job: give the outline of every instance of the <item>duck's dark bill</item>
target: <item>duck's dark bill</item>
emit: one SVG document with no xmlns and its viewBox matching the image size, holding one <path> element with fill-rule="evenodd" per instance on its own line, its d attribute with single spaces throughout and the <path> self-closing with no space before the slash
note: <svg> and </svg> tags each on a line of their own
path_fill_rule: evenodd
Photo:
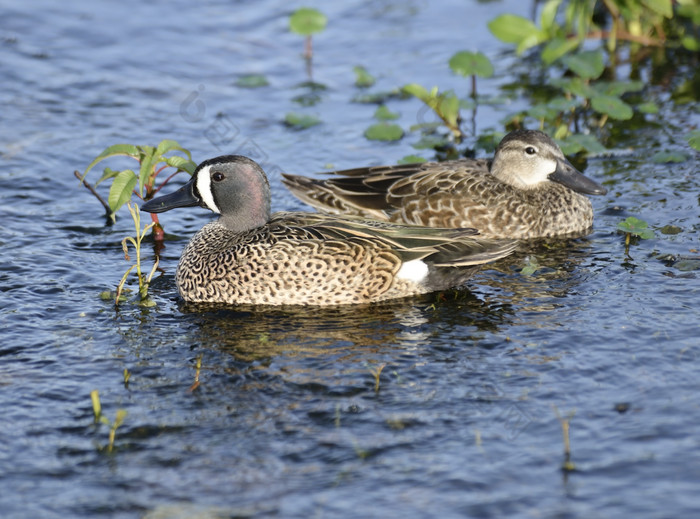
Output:
<svg viewBox="0 0 700 519">
<path fill-rule="evenodd" d="M 557 167 L 554 173 L 549 175 L 549 179 L 564 185 L 577 192 L 585 194 L 596 195 L 603 195 L 608 192 L 604 187 L 580 173 L 574 166 L 567 161 L 557 161 Z"/>
<path fill-rule="evenodd" d="M 155 198 L 145 203 L 140 209 L 147 212 L 154 213 L 160 213 L 174 208 L 185 207 L 198 206 L 201 202 L 194 192 L 194 182 L 190 181 L 175 192 Z"/>
</svg>

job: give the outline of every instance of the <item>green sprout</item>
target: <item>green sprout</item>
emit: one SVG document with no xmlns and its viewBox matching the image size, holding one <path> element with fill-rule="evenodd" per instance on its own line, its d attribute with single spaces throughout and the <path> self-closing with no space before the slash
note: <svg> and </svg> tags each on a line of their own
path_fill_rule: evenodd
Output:
<svg viewBox="0 0 700 519">
<path fill-rule="evenodd" d="M 107 448 L 107 452 L 111 453 L 113 449 L 114 445 L 117 428 L 121 426 L 127 414 L 127 410 L 119 409 L 116 411 L 116 415 L 114 421 L 111 421 L 102 414 L 102 409 L 98 390 L 93 390 L 90 394 L 92 403 L 95 423 L 101 423 L 109 427 L 109 442 Z"/>
<path fill-rule="evenodd" d="M 156 225 L 156 221 L 147 225 L 141 230 L 140 210 L 138 206 L 128 203 L 128 208 L 132 216 L 135 225 L 136 233 L 136 237 L 126 236 L 121 243 L 126 261 L 130 261 L 128 250 L 129 243 L 133 246 L 136 252 L 136 262 L 130 266 L 123 276 L 117 288 L 115 299 L 115 305 L 119 305 L 121 294 L 125 283 L 128 276 L 134 268 L 136 268 L 139 285 L 139 305 L 147 307 L 155 306 L 155 302 L 148 297 L 148 288 L 159 262 L 159 258 L 156 256 L 154 264 L 148 276 L 144 277 L 141 268 L 141 244 L 149 229 Z"/>
<path fill-rule="evenodd" d="M 380 388 L 380 376 L 383 370 L 386 366 L 386 363 L 383 363 L 375 369 L 368 367 L 368 369 L 373 376 L 375 381 L 374 388 L 375 393 L 378 393 Z"/>
<path fill-rule="evenodd" d="M 574 411 L 570 412 L 569 416 L 565 418 L 561 416 L 556 406 L 553 406 L 555 414 L 559 420 L 562 430 L 564 446 L 564 460 L 561 468 L 564 473 L 572 472 L 576 470 L 575 465 L 571 459 L 570 430 L 570 423 L 575 413 Z"/>
<path fill-rule="evenodd" d="M 628 257 L 631 237 L 635 236 L 641 239 L 650 239 L 655 236 L 654 231 L 648 228 L 648 223 L 635 217 L 629 217 L 623 221 L 618 223 L 617 230 L 622 231 L 625 235 L 625 253 Z"/>
</svg>

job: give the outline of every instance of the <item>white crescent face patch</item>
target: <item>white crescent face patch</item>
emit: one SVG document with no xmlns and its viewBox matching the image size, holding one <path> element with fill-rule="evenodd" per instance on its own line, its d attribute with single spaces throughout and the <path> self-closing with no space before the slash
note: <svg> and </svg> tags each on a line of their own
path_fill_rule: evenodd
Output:
<svg viewBox="0 0 700 519">
<path fill-rule="evenodd" d="M 222 213 L 221 212 L 215 203 L 211 188 L 210 170 L 211 166 L 206 166 L 198 171 L 196 181 L 197 190 L 205 205 L 212 211 L 218 214 Z"/>
</svg>

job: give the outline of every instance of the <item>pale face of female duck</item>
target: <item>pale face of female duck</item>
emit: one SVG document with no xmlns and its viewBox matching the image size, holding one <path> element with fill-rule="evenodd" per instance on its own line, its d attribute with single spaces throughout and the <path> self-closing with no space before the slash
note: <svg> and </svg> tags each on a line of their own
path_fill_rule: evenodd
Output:
<svg viewBox="0 0 700 519">
<path fill-rule="evenodd" d="M 535 189 L 544 185 L 548 182 L 557 182 L 579 193 L 595 195 L 601 195 L 607 193 L 606 189 L 582 174 L 566 159 L 561 150 L 553 140 L 543 132 L 534 130 L 518 130 L 510 133 L 502 140 L 496 150 L 490 170 L 493 175 L 503 182 L 520 189 L 527 190 Z"/>
<path fill-rule="evenodd" d="M 413 227 L 382 222 L 335 217 L 322 214 L 292 213 L 270 214 L 270 188 L 263 170 L 252 160 L 239 156 L 224 156 L 201 163 L 187 184 L 173 193 L 151 200 L 143 205 L 142 210 L 157 213 L 180 207 L 202 206 L 219 215 L 217 220 L 206 225 L 196 233 L 183 252 L 175 276 L 180 295 L 187 301 L 238 304 L 290 304 L 323 305 L 373 302 L 445 289 L 462 284 L 479 265 L 504 257 L 514 250 L 515 242 L 477 239 L 474 229 L 444 229 Z"/>
<path fill-rule="evenodd" d="M 315 208 L 334 214 L 349 214 L 414 225 L 454 228 L 469 227 L 478 229 L 483 237 L 523 239 L 585 234 L 593 223 L 593 210 L 590 200 L 583 194 L 606 194 L 606 189 L 580 173 L 565 157 L 554 141 L 543 132 L 530 130 L 518 130 L 510 133 L 501 141 L 492 160 L 464 159 L 442 162 L 362 168 L 333 172 L 328 179 L 317 179 L 285 174 L 283 181 L 294 195 Z"/>
</svg>

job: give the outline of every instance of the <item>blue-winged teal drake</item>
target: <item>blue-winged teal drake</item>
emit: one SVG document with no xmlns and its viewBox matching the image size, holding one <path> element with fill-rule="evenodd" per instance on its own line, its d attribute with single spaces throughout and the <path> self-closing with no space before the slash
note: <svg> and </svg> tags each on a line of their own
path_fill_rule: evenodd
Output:
<svg viewBox="0 0 700 519">
<path fill-rule="evenodd" d="M 285 174 L 283 181 L 295 196 L 319 210 L 334 214 L 356 215 L 392 222 L 433 227 L 462 228 L 476 228 L 483 237 L 524 239 L 586 233 L 593 224 L 592 202 L 582 194 L 606 194 L 606 189 L 577 171 L 550 137 L 541 131 L 519 130 L 507 134 L 500 143 L 492 160 L 469 159 L 406 165 L 360 168 L 329 173 L 334 177 L 320 180 Z"/>
<path fill-rule="evenodd" d="M 480 239 L 474 229 L 439 229 L 399 225 L 356 218 L 306 213 L 270 213 L 270 189 L 266 175 L 257 163 L 245 157 L 232 155 L 207 160 L 198 166 L 189 182 L 178 190 L 145 203 L 141 210 L 156 213 L 179 207 L 202 206 L 220 215 L 217 220 L 207 224 L 192 238 L 182 254 L 176 273 L 176 284 L 181 295 L 186 301 L 238 304 L 284 304 L 325 305 L 374 302 L 450 288 L 464 282 L 479 265 L 507 256 L 515 247 L 514 241 Z"/>
</svg>

